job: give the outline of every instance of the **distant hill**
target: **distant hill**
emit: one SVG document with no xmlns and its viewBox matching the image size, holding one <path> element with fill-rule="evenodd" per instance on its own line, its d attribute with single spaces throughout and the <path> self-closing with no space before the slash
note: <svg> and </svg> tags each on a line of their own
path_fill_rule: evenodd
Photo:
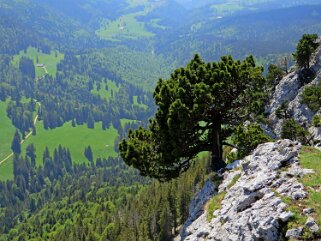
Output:
<svg viewBox="0 0 321 241">
<path fill-rule="evenodd" d="M 161 37 L 157 46 L 158 52 L 175 57 L 184 62 L 188 59 L 195 53 L 200 53 L 206 60 L 214 60 L 223 55 L 231 54 L 237 58 L 240 58 L 248 54 L 253 54 L 257 56 L 265 56 L 268 54 L 279 54 L 293 51 L 296 41 L 306 32 L 321 33 L 321 5 L 307 5 L 296 7 L 275 9 L 271 10 L 261 11 L 233 16 L 220 17 L 203 19 L 178 28 Z M 206 15 L 210 10 L 204 11 Z"/>
</svg>

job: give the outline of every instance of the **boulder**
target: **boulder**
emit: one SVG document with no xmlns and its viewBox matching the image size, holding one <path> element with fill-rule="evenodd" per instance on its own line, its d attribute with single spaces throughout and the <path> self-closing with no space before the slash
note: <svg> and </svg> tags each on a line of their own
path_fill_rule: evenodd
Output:
<svg viewBox="0 0 321 241">
<path fill-rule="evenodd" d="M 310 229 L 309 230 L 313 233 L 314 233 L 318 232 L 320 228 L 319 227 L 315 221 L 312 217 L 308 217 L 308 218 L 305 224 L 306 227 Z"/>
<path fill-rule="evenodd" d="M 303 232 L 303 227 L 299 227 L 301 228 L 291 229 L 287 230 L 285 237 L 291 239 L 291 238 L 293 239 L 297 239 L 301 237 Z"/>
</svg>

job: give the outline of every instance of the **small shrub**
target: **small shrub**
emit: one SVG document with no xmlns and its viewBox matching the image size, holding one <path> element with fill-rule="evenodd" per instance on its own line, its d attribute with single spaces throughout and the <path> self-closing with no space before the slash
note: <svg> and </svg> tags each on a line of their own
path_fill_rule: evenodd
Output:
<svg viewBox="0 0 321 241">
<path fill-rule="evenodd" d="M 301 99 L 301 103 L 306 104 L 312 111 L 317 112 L 319 109 L 321 105 L 321 83 L 318 84 L 318 85 L 306 87 L 303 92 L 301 96 L 302 100 Z"/>
<path fill-rule="evenodd" d="M 252 123 L 247 126 L 245 126 L 241 125 L 237 127 L 232 138 L 233 143 L 238 147 L 238 158 L 242 158 L 247 155 L 253 150 L 260 144 L 270 141 L 271 141 L 271 139 L 268 135 L 264 134 L 264 132 L 260 125 L 256 123 Z"/>
<path fill-rule="evenodd" d="M 289 117 L 287 110 L 288 106 L 288 102 L 283 102 L 280 106 L 276 111 L 275 113 L 277 118 L 281 119 L 285 119 Z"/>
<path fill-rule="evenodd" d="M 295 141 L 299 141 L 305 143 L 307 138 L 306 138 L 308 134 L 307 130 L 306 130 L 298 124 L 295 120 L 291 118 L 292 119 L 287 119 L 284 123 L 282 127 L 281 134 L 281 138 L 285 139 L 289 139 Z"/>
<path fill-rule="evenodd" d="M 221 192 L 211 198 L 205 206 L 205 209 L 208 211 L 207 216 L 207 221 L 210 221 L 215 217 L 213 213 L 217 210 L 221 208 L 221 203 L 224 198 L 226 194 L 226 192 Z"/>
<path fill-rule="evenodd" d="M 312 125 L 315 127 L 321 127 L 321 117 L 319 115 L 315 115 L 312 120 Z"/>
</svg>

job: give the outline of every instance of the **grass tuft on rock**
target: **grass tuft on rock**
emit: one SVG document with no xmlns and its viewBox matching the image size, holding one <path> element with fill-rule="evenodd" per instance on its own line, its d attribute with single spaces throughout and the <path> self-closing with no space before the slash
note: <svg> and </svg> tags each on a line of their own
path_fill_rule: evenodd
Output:
<svg viewBox="0 0 321 241">
<path fill-rule="evenodd" d="M 303 209 L 308 208 L 313 208 L 314 212 L 309 216 L 312 216 L 320 228 L 321 226 L 321 151 L 318 150 L 312 147 L 303 147 L 300 153 L 300 164 L 302 168 L 313 169 L 314 173 L 306 175 L 298 180 L 305 186 L 308 193 L 308 197 L 303 200 L 295 201 L 290 198 L 286 197 L 282 197 L 282 199 L 288 206 L 288 210 L 293 212 L 294 215 L 287 224 L 287 229 L 302 227 L 304 227 L 304 232 L 301 240 L 314 240 L 321 237 L 321 231 L 313 234 L 305 227 L 305 223 L 307 219 L 307 216 L 303 214 Z"/>
</svg>

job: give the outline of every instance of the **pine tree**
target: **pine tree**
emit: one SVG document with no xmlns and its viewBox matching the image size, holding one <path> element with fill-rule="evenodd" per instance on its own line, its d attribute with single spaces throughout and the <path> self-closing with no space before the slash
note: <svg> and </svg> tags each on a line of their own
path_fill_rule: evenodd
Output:
<svg viewBox="0 0 321 241">
<path fill-rule="evenodd" d="M 231 56 L 222 57 L 220 62 L 205 63 L 197 54 L 186 67 L 175 70 L 170 79 L 166 81 L 160 79 L 153 94 L 158 109 L 154 119 L 150 119 L 150 124 L 148 129 L 141 127 L 135 131 L 129 131 L 128 140 L 123 140 L 119 146 L 120 153 L 126 163 L 138 169 L 142 175 L 148 176 L 164 180 L 175 178 L 188 169 L 199 152 L 208 151 L 212 152 L 212 169 L 217 170 L 225 166 L 222 157 L 222 150 L 226 139 L 232 134 L 231 130 L 244 121 L 264 111 L 264 106 L 266 82 L 262 75 L 263 68 L 255 65 L 254 57 L 250 56 L 243 61 L 234 61 Z"/>
<path fill-rule="evenodd" d="M 31 162 L 32 169 L 33 168 L 34 168 L 36 164 L 36 150 L 34 145 L 32 144 L 31 144 L 27 146 L 26 151 L 26 155 L 30 158 Z"/>
<path fill-rule="evenodd" d="M 297 62 L 297 64 L 299 67 L 308 68 L 306 69 L 310 68 L 310 59 L 312 55 L 320 44 L 316 42 L 318 35 L 316 34 L 304 34 L 298 44 L 296 48 L 296 52 L 293 55 Z"/>
<path fill-rule="evenodd" d="M 87 127 L 91 129 L 93 129 L 95 126 L 95 122 L 93 117 L 92 114 L 89 114 L 87 120 Z"/>
<path fill-rule="evenodd" d="M 89 146 L 85 148 L 84 153 L 85 157 L 91 162 L 93 162 L 93 153 L 91 147 L 92 146 Z"/>
<path fill-rule="evenodd" d="M 11 148 L 13 152 L 13 153 L 18 154 L 22 153 L 21 152 L 21 147 L 20 142 L 21 144 L 21 138 L 19 133 L 17 129 L 16 132 L 15 132 L 11 147 Z"/>
</svg>

